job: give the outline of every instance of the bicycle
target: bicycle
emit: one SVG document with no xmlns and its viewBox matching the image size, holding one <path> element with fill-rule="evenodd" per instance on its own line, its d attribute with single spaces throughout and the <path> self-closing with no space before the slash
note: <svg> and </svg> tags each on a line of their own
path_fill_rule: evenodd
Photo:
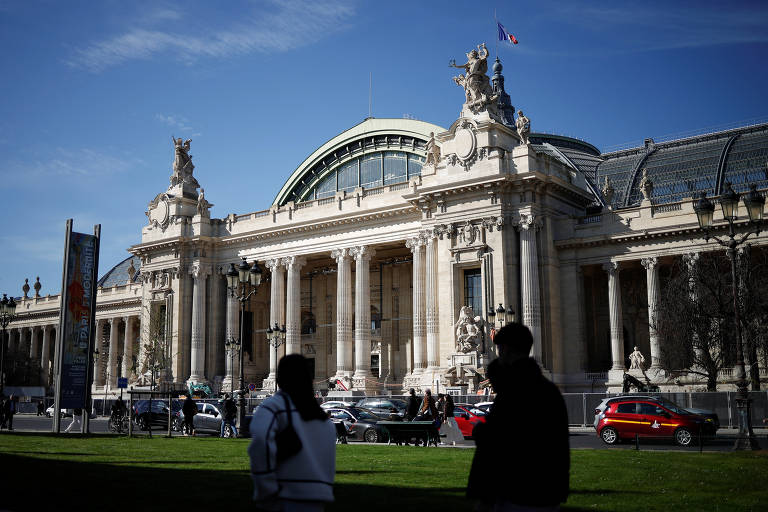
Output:
<svg viewBox="0 0 768 512">
<path fill-rule="evenodd" d="M 112 413 L 108 421 L 108 428 L 110 432 L 117 433 L 122 433 L 128 430 L 128 417 L 123 414 L 118 414 Z"/>
</svg>

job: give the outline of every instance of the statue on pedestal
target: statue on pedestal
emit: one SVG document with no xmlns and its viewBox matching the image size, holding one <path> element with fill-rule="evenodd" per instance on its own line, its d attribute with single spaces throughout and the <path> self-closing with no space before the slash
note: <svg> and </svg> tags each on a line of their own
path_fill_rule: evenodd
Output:
<svg viewBox="0 0 768 512">
<path fill-rule="evenodd" d="M 468 306 L 464 306 L 460 309 L 459 318 L 454 326 L 456 337 L 456 351 L 462 353 L 468 353 L 477 349 L 482 340 L 482 329 L 483 321 L 481 316 L 474 317 L 472 308 Z"/>
<path fill-rule="evenodd" d="M 189 153 L 191 146 L 191 138 L 184 141 L 180 138 L 171 137 L 175 148 L 175 156 L 173 164 L 173 173 L 170 179 L 171 187 L 184 183 L 193 185 L 196 189 L 199 185 L 193 175 L 194 166 L 191 161 L 191 157 Z"/>
<path fill-rule="evenodd" d="M 516 122 L 516 127 L 519 135 L 521 139 L 521 144 L 526 145 L 530 144 L 529 140 L 530 128 L 530 120 L 524 115 L 522 110 L 518 110 L 518 116 Z"/>
<path fill-rule="evenodd" d="M 490 80 L 486 74 L 488 70 L 487 59 L 489 53 L 484 43 L 478 46 L 478 50 L 472 50 L 467 54 L 467 62 L 461 65 L 457 65 L 455 60 L 451 60 L 449 66 L 465 70 L 466 74 L 461 74 L 453 79 L 456 84 L 462 86 L 465 91 L 465 106 L 476 113 L 483 110 L 493 110 L 494 114 L 496 110 L 495 102 L 498 96 L 494 93 L 490 84 Z"/>
<path fill-rule="evenodd" d="M 630 369 L 638 369 L 643 370 L 643 365 L 645 361 L 644 357 L 636 345 L 633 352 L 629 356 L 630 365 Z"/>
<path fill-rule="evenodd" d="M 642 177 L 640 182 L 639 187 L 643 196 L 644 200 L 650 200 L 653 189 L 653 184 L 652 180 L 648 176 L 647 169 L 643 167 L 642 173 Z"/>
<path fill-rule="evenodd" d="M 605 179 L 604 185 L 601 191 L 606 203 L 609 207 L 611 205 L 614 194 L 615 191 L 610 182 L 610 179 L 607 175 Z"/>
<path fill-rule="evenodd" d="M 440 161 L 441 156 L 441 152 L 440 148 L 436 143 L 434 135 L 434 132 L 430 132 L 430 137 L 426 145 L 426 151 L 427 155 L 425 165 L 426 166 L 432 165 L 435 169 Z"/>
</svg>

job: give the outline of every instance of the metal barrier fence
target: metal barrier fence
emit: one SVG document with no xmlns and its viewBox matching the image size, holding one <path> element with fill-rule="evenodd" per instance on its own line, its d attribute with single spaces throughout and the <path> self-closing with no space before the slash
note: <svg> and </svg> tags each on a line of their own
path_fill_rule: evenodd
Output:
<svg viewBox="0 0 768 512">
<path fill-rule="evenodd" d="M 674 402 L 684 408 L 693 408 L 714 411 L 718 416 L 722 428 L 737 428 L 736 400 L 737 392 L 676 392 L 674 393 L 635 393 L 639 396 L 658 396 Z M 623 395 L 620 393 L 564 393 L 563 397 L 568 411 L 569 425 L 574 426 L 592 426 L 594 422 L 595 409 L 603 399 Z M 752 427 L 763 426 L 762 420 L 768 417 L 768 391 L 752 391 L 748 393 L 752 401 Z M 395 399 L 407 401 L 409 395 L 384 395 L 380 396 L 354 397 L 323 397 L 322 402 L 336 400 L 356 402 L 363 398 Z M 469 395 L 452 395 L 454 403 L 463 403 L 472 404 L 493 400 L 487 396 Z"/>
</svg>

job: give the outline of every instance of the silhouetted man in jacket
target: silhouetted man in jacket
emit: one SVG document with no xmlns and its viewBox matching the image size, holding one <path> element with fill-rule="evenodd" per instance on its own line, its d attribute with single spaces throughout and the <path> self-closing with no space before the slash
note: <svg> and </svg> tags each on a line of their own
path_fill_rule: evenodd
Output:
<svg viewBox="0 0 768 512">
<path fill-rule="evenodd" d="M 476 509 L 480 511 L 529 510 L 544 511 L 559 510 L 559 504 L 566 501 L 569 490 L 569 466 L 570 462 L 568 420 L 566 407 L 561 393 L 554 384 L 543 376 L 537 362 L 529 356 L 533 341 L 529 329 L 522 324 L 512 323 L 503 327 L 494 337 L 494 343 L 498 345 L 499 357 L 488 366 L 488 376 L 497 395 L 485 423 L 478 424 L 472 432 L 477 446 L 470 473 L 467 493 L 469 497 L 480 500 Z"/>
</svg>

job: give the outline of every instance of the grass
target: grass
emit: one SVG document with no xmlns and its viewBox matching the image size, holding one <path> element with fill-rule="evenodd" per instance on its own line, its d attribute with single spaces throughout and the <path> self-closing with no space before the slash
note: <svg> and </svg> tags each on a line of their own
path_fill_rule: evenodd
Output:
<svg viewBox="0 0 768 512">
<path fill-rule="evenodd" d="M 254 510 L 250 499 L 251 483 L 248 471 L 247 441 L 212 438 L 133 438 L 103 436 L 57 438 L 51 435 L 11 433 L 0 435 L 0 488 L 16 490 L 2 495 L 2 509 L 27 510 L 39 499 L 61 504 L 60 508 L 73 508 L 72 493 L 85 488 L 87 510 L 108 508 L 116 496 L 129 499 L 125 509 L 154 510 L 192 506 L 196 510 Z M 768 453 L 693 453 L 620 450 L 573 450 L 571 466 L 571 495 L 564 510 L 642 511 L 697 510 L 768 510 Z M 464 498 L 464 490 L 474 450 L 360 445 L 339 445 L 337 450 L 336 501 L 328 510 L 445 510 L 472 510 L 472 503 Z M 513 461 L 508 468 L 524 468 L 525 461 Z"/>
</svg>

